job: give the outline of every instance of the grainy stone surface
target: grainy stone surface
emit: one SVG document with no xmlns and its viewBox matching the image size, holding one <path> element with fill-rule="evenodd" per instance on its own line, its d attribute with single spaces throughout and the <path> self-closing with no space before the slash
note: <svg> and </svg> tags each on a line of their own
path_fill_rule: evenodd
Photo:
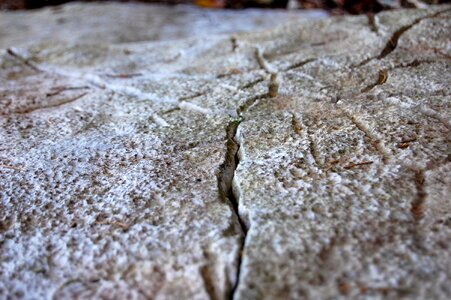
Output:
<svg viewBox="0 0 451 300">
<path fill-rule="evenodd" d="M 94 3 L 87 5 L 83 3 L 70 3 L 65 5 L 46 8 L 34 11 L 18 11 L 0 12 L 0 47 L 20 46 L 41 43 L 57 43 L 61 42 L 83 44 L 143 42 L 167 40 L 224 33 L 233 33 L 241 31 L 260 30 L 301 18 L 316 19 L 326 18 L 328 14 L 321 10 L 297 11 L 252 9 L 242 10 L 223 10 L 201 9 L 193 6 L 181 5 L 175 6 L 151 5 L 136 3 L 121 5 L 114 3 Z"/>
<path fill-rule="evenodd" d="M 42 34 L 35 42 L 9 36 L 1 38 L 0 80 L 0 298 L 215 299 L 350 299 L 449 299 L 451 293 L 450 158 L 450 7 L 442 6 L 428 9 L 385 12 L 372 18 L 364 16 L 332 18 L 313 22 L 295 21 L 266 31 L 225 35 L 219 30 L 170 41 L 141 41 L 154 39 L 150 33 L 137 29 L 131 43 L 106 33 L 105 39 L 56 38 L 50 42 Z M 66 6 L 84 11 L 89 5 Z"/>
</svg>

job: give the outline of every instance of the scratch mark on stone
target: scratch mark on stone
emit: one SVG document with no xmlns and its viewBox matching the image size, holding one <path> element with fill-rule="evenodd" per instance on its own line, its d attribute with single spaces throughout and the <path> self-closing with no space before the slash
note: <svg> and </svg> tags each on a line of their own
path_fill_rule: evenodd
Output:
<svg viewBox="0 0 451 300">
<path fill-rule="evenodd" d="M 370 143 L 379 153 L 382 157 L 382 161 L 386 164 L 391 161 L 391 157 L 388 151 L 383 145 L 379 139 L 372 133 L 371 129 L 355 116 L 351 114 L 344 110 L 343 111 L 344 113 L 359 130 L 364 133 L 364 135 L 368 138 Z"/>
<path fill-rule="evenodd" d="M 43 72 L 38 67 L 31 63 L 26 59 L 24 58 L 13 50 L 12 48 L 9 48 L 6 50 L 9 55 L 13 57 L 20 62 L 33 70 L 39 73 Z"/>
<path fill-rule="evenodd" d="M 67 99 L 63 101 L 53 104 L 46 105 L 44 106 L 40 106 L 35 108 L 31 108 L 23 111 L 17 112 L 17 114 L 24 114 L 31 113 L 31 112 L 39 110 L 44 109 L 52 108 L 64 105 L 69 103 L 74 102 L 79 99 L 83 97 L 89 93 L 87 92 L 86 92 L 71 98 Z"/>
<path fill-rule="evenodd" d="M 352 163 L 349 164 L 343 167 L 346 169 L 350 169 L 356 167 L 356 166 L 369 165 L 373 163 L 373 161 L 362 161 L 364 162 Z"/>
<path fill-rule="evenodd" d="M 417 67 L 423 64 L 428 64 L 437 62 L 438 61 L 430 60 L 422 60 L 414 59 L 414 60 L 408 63 L 399 64 L 392 68 L 389 69 L 391 70 L 401 68 Z"/>
<path fill-rule="evenodd" d="M 106 76 L 112 78 L 125 79 L 137 77 L 144 75 L 141 73 L 130 73 L 124 74 L 126 73 L 123 73 L 119 74 L 106 74 Z"/>
<path fill-rule="evenodd" d="M 309 150 L 312 157 L 316 165 L 319 169 L 323 169 L 322 163 L 320 161 L 320 154 L 316 145 L 313 138 L 313 134 L 310 129 L 311 128 L 307 127 L 307 136 L 309 143 Z"/>
<path fill-rule="evenodd" d="M 425 206 L 425 202 L 427 195 L 425 191 L 424 184 L 425 180 L 424 171 L 422 170 L 415 170 L 415 178 L 416 196 L 413 201 L 411 205 L 411 214 L 415 221 L 417 221 L 421 220 L 424 216 Z"/>
<path fill-rule="evenodd" d="M 177 100 L 182 101 L 184 101 L 193 99 L 198 97 L 203 96 L 206 94 L 202 92 L 199 92 L 192 95 L 183 97 L 182 97 Z"/>
<path fill-rule="evenodd" d="M 288 71 L 294 69 L 299 68 L 305 65 L 314 61 L 316 61 L 316 59 L 314 58 L 309 58 L 311 59 L 307 59 L 294 64 L 289 66 L 288 67 L 284 69 L 284 71 Z"/>
<path fill-rule="evenodd" d="M 173 99 L 162 97 L 152 93 L 144 92 L 137 88 L 130 86 L 123 85 L 114 83 L 110 83 L 104 80 L 95 74 L 89 73 L 85 73 L 77 72 L 72 70 L 70 71 L 59 68 L 50 67 L 41 70 L 41 71 L 51 75 L 58 76 L 85 81 L 88 85 L 105 90 L 105 89 L 118 94 L 130 97 L 135 98 L 141 101 L 149 101 L 163 103 L 177 103 L 177 101 Z"/>
<path fill-rule="evenodd" d="M 305 136 L 307 139 L 309 147 L 309 151 L 312 158 L 315 164 L 318 169 L 324 169 L 320 157 L 320 153 L 317 146 L 314 141 L 313 136 L 314 135 L 310 127 L 304 123 L 306 131 L 305 130 L 306 135 Z M 291 126 L 293 130 L 297 135 L 301 135 L 301 134 L 304 129 L 300 123 L 299 118 L 294 114 L 296 113 L 291 112 L 292 117 L 291 122 Z"/>
<path fill-rule="evenodd" d="M 181 109 L 197 112 L 207 115 L 211 115 L 212 113 L 212 111 L 210 109 L 204 108 L 192 103 L 184 101 L 181 101 L 178 106 Z"/>
<path fill-rule="evenodd" d="M 179 107 L 175 107 L 164 111 L 159 114 L 163 114 L 162 115 L 173 113 L 172 112 L 180 110 L 180 109 Z"/>
<path fill-rule="evenodd" d="M 64 91 L 70 90 L 74 90 L 89 89 L 89 87 L 88 86 L 76 87 L 66 87 L 62 86 L 64 87 L 58 87 L 52 88 L 52 91 L 46 94 L 47 97 L 51 97 L 59 94 Z"/>
<path fill-rule="evenodd" d="M 257 84 L 264 81 L 264 78 L 259 78 L 259 79 L 252 81 L 240 87 L 240 89 L 247 89 L 251 88 Z"/>
<path fill-rule="evenodd" d="M 20 167 L 8 165 L 2 164 L 0 164 L 0 168 L 4 168 L 11 169 L 19 171 L 23 171 L 26 170 Z"/>
<path fill-rule="evenodd" d="M 401 96 L 407 98 L 411 101 L 407 102 L 402 101 L 395 97 L 384 97 L 382 96 L 377 98 L 383 102 L 389 104 L 398 106 L 398 107 L 410 110 L 415 111 L 424 115 L 435 119 L 439 121 L 443 124 L 449 129 L 451 126 L 449 118 L 430 108 L 420 104 L 413 104 L 414 101 L 410 99 L 406 96 Z"/>
<path fill-rule="evenodd" d="M 163 118 L 158 115 L 159 114 L 153 113 L 155 114 L 152 114 L 151 118 L 158 126 L 162 127 L 166 127 L 170 126 Z"/>
</svg>

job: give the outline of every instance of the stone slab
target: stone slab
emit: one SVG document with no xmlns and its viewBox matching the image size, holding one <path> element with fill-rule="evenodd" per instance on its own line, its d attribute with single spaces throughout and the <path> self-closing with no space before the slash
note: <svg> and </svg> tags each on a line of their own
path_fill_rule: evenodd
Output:
<svg viewBox="0 0 451 300">
<path fill-rule="evenodd" d="M 135 27 L 133 40 L 121 39 L 113 29 L 94 29 L 85 39 L 76 34 L 48 40 L 45 34 L 29 40 L 30 31 L 0 37 L 0 142 L 0 298 L 51 299 L 95 298 L 116 299 L 400 299 L 449 299 L 451 226 L 449 220 L 450 170 L 450 7 L 439 6 L 421 10 L 404 10 L 381 13 L 375 16 L 335 17 L 317 21 L 293 20 L 286 24 L 262 31 L 228 34 L 215 30 L 179 39 L 155 40 L 151 32 Z M 61 7 L 62 14 L 67 11 L 99 9 L 100 4 L 75 4 Z M 52 10 L 28 13 L 37 25 Z M 134 5 L 115 4 L 110 7 L 112 12 L 137 9 Z M 8 28 L 29 22 L 7 17 Z M 163 9 L 172 14 L 181 8 Z M 96 33 L 106 38 L 96 40 Z"/>
</svg>

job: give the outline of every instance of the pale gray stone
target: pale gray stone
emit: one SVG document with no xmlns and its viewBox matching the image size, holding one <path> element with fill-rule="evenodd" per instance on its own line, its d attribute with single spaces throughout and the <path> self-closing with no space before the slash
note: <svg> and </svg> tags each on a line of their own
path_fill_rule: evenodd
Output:
<svg viewBox="0 0 451 300">
<path fill-rule="evenodd" d="M 63 6 L 60 13 L 71 19 L 64 30 L 73 29 L 73 36 L 36 34 L 29 30 L 0 36 L 0 151 L 0 298 L 51 299 L 96 298 L 115 299 L 400 299 L 449 299 L 451 291 L 450 167 L 450 6 L 386 12 L 374 16 L 336 17 L 318 21 L 290 20 L 287 24 L 257 32 L 223 34 L 230 31 L 247 30 L 223 24 L 221 28 L 195 31 L 195 27 L 182 28 L 197 14 L 190 9 L 179 25 L 161 20 L 165 14 L 173 16 L 185 8 L 166 8 L 155 6 L 155 12 L 142 12 L 136 27 L 123 29 L 106 17 L 98 20 L 105 27 L 79 26 L 79 15 L 104 9 L 106 15 L 127 14 L 145 6 L 125 5 L 78 4 Z M 1 13 L 0 22 L 10 28 L 28 23 L 54 30 L 55 26 L 41 23 L 55 12 L 46 9 L 27 13 L 33 21 L 10 18 L 17 13 Z M 166 35 L 163 29 L 144 30 L 146 23 L 172 25 L 178 33 Z"/>
<path fill-rule="evenodd" d="M 146 41 L 169 40 L 199 36 L 208 36 L 212 34 L 231 33 L 253 30 L 260 30 L 299 19 L 321 19 L 329 16 L 325 11 L 319 10 L 300 11 L 248 9 L 244 10 L 228 10 L 206 9 L 185 5 L 170 6 L 135 3 L 120 6 L 116 3 L 99 3 L 87 4 L 81 3 L 74 3 L 32 11 L 0 12 L 0 48 L 15 46 L 22 46 L 43 43 L 53 44 L 58 42 L 92 44 L 96 45 L 100 42 L 107 43 L 125 43 Z"/>
</svg>

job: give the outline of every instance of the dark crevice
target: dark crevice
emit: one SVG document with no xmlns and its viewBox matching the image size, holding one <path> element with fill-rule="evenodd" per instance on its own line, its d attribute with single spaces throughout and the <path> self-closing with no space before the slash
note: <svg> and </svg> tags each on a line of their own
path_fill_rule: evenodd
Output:
<svg viewBox="0 0 451 300">
<path fill-rule="evenodd" d="M 235 138 L 236 132 L 241 120 L 233 120 L 233 121 L 229 123 L 226 129 L 226 134 L 227 140 L 226 145 L 227 149 L 225 158 L 224 162 L 220 167 L 218 178 L 218 185 L 219 191 L 221 198 L 227 200 L 231 205 L 240 224 L 243 233 L 246 233 L 247 229 L 243 221 L 240 217 L 238 210 L 238 200 L 234 195 L 232 187 L 232 183 L 234 176 L 235 171 L 239 163 L 238 155 L 239 145 Z"/>
<path fill-rule="evenodd" d="M 410 24 L 407 25 L 400 28 L 395 32 L 387 43 L 385 47 L 377 58 L 381 59 L 385 57 L 389 54 L 396 49 L 399 40 L 402 35 L 423 20 L 433 18 L 441 14 L 451 10 L 451 9 L 447 9 L 421 18 L 419 18 Z"/>
<path fill-rule="evenodd" d="M 402 27 L 396 31 L 388 41 L 386 45 L 382 51 L 377 58 L 378 59 L 382 59 L 395 50 L 397 46 L 399 40 L 402 35 L 414 26 L 423 20 L 425 18 L 419 18 L 412 23 Z"/>
<path fill-rule="evenodd" d="M 235 138 L 238 127 L 241 123 L 241 119 L 236 119 L 229 123 L 226 129 L 226 135 L 227 139 L 226 146 L 227 148 L 224 162 L 220 167 L 217 177 L 218 183 L 218 188 L 221 199 L 229 203 L 234 212 L 234 216 L 240 227 L 243 236 L 241 240 L 237 266 L 237 272 L 236 279 L 232 287 L 229 295 L 229 299 L 233 299 L 239 283 L 241 266 L 242 256 L 246 235 L 248 230 L 243 219 L 241 217 L 239 211 L 239 202 L 238 197 L 234 194 L 232 186 L 233 178 L 234 180 L 235 171 L 239 163 L 238 153 L 240 146 Z"/>
<path fill-rule="evenodd" d="M 443 13 L 447 12 L 451 10 L 449 7 L 448 9 L 426 16 L 419 18 L 407 25 L 403 26 L 394 32 L 379 55 L 368 58 L 364 60 L 354 67 L 360 67 L 366 64 L 375 59 L 381 60 L 391 53 L 396 49 L 399 40 L 403 34 L 422 21 L 426 19 L 434 18 Z M 371 17 L 368 17 L 369 23 L 371 28 Z M 374 16 L 373 19 L 374 22 Z"/>
</svg>

